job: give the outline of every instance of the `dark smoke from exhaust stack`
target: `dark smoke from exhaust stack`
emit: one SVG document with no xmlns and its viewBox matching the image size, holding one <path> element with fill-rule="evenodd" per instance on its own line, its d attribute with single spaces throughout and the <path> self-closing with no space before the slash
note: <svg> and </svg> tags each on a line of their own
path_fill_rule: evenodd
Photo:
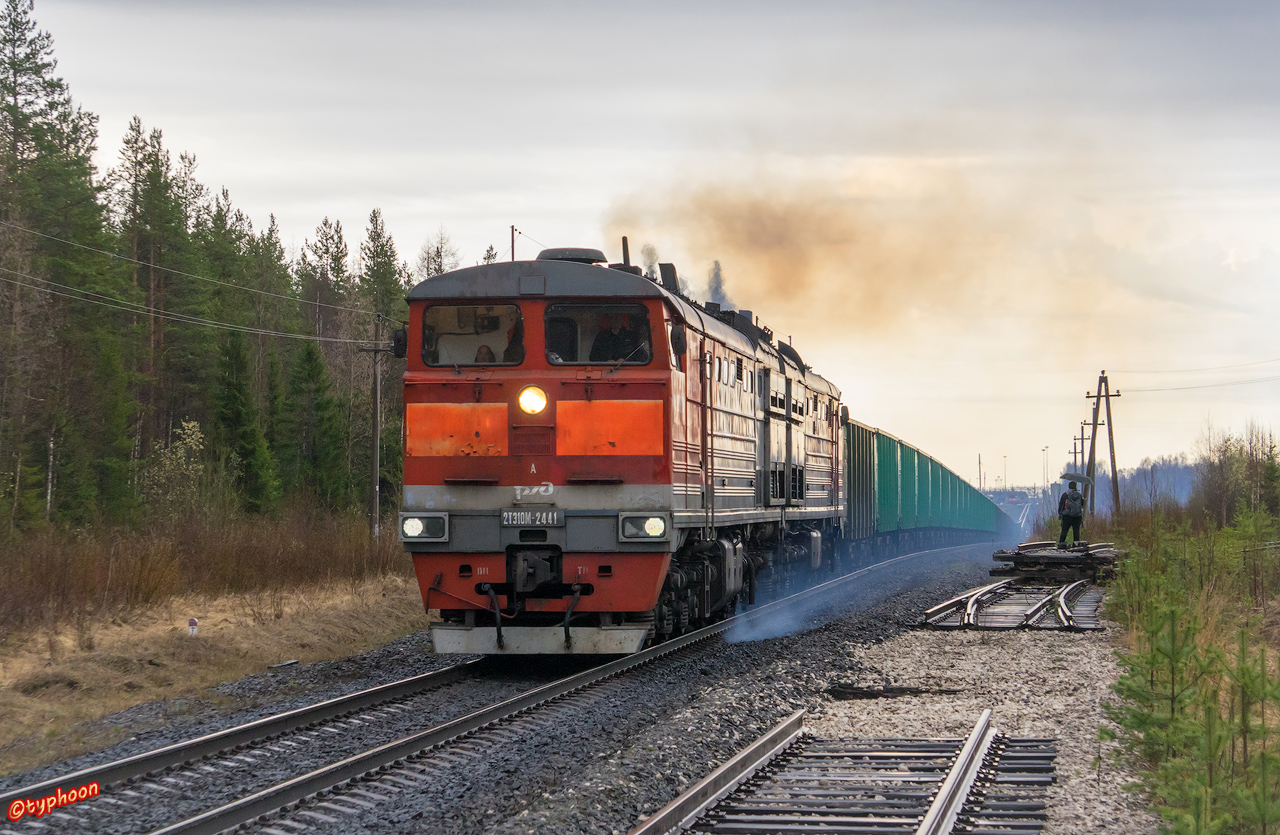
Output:
<svg viewBox="0 0 1280 835">
<path fill-rule="evenodd" d="M 721 308 L 727 310 L 734 309 L 734 303 L 726 291 L 724 278 L 720 261 L 716 259 L 713 263 L 708 276 L 708 301 L 719 304 Z"/>
<path fill-rule="evenodd" d="M 660 257 L 656 247 L 652 244 L 646 244 L 642 246 L 641 253 L 644 275 L 652 280 L 658 276 L 658 269 L 657 265 Z"/>
<path fill-rule="evenodd" d="M 939 317 L 958 322 L 983 320 L 994 309 L 1017 315 L 1048 313 L 1086 295 L 1118 252 L 1098 235 L 1086 190 L 1090 179 L 1084 166 L 994 173 L 941 163 L 903 162 L 898 167 L 853 174 L 752 172 L 700 179 L 683 178 L 669 188 L 652 190 L 616 203 L 606 223 L 611 236 L 630 230 L 675 247 L 693 261 L 682 272 L 697 276 L 699 263 L 709 265 L 706 291 L 710 300 L 766 312 L 775 330 L 838 338 L 851 332 L 885 333 L 907 322 Z"/>
</svg>

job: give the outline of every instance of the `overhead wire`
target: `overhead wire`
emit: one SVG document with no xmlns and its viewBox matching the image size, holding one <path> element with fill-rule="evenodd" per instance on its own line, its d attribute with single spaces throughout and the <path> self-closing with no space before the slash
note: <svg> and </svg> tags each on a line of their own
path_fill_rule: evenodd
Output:
<svg viewBox="0 0 1280 835">
<path fill-rule="evenodd" d="M 544 249 L 548 249 L 547 245 L 544 244 L 529 236 L 522 231 L 518 229 L 516 231 L 517 235 L 527 238 L 532 242 L 536 244 Z"/>
<path fill-rule="evenodd" d="M 196 325 L 251 334 L 323 342 L 359 344 L 370 344 L 369 340 L 343 339 L 273 331 L 228 323 L 150 307 L 139 303 L 118 299 L 102 294 L 76 288 L 0 266 L 0 271 L 51 286 L 44 287 L 0 276 L 0 281 L 57 296 L 131 313 L 145 313 L 162 319 Z"/>
<path fill-rule="evenodd" d="M 1177 370 L 1172 369 L 1158 370 L 1135 370 L 1113 369 L 1112 373 L 1146 374 L 1191 373 L 1205 371 L 1222 370 L 1280 362 L 1280 358 L 1227 365 Z"/>
<path fill-rule="evenodd" d="M 302 299 L 292 296 L 272 292 L 185 272 L 180 270 L 146 262 L 47 234 L 7 221 L 0 220 L 0 226 L 5 226 L 51 240 L 130 263 L 155 269 L 172 274 L 271 297 L 305 304 L 367 315 L 374 315 L 372 311 Z"/>
<path fill-rule="evenodd" d="M 1280 375 L 1268 377 L 1224 382 L 1172 387 L 1146 388 L 1126 388 L 1124 393 L 1160 392 L 1165 391 L 1177 391 L 1207 388 L 1254 384 L 1280 380 Z"/>
</svg>

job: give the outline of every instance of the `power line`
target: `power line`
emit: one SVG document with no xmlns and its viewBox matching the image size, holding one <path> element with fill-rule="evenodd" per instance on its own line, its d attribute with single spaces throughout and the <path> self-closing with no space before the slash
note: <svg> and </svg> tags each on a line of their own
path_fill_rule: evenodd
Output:
<svg viewBox="0 0 1280 835">
<path fill-rule="evenodd" d="M 1177 370 L 1151 370 L 1145 371 L 1127 370 L 1113 370 L 1113 373 L 1152 374 L 1177 373 L 1189 373 L 1205 371 L 1220 370 L 1252 366 L 1280 362 L 1280 358 L 1264 360 L 1229 365 Z"/>
<path fill-rule="evenodd" d="M 293 334 L 243 326 L 162 310 L 61 284 L 6 268 L 0 267 L 0 271 L 50 285 L 50 287 L 43 287 L 0 276 L 0 281 L 57 296 L 131 313 L 146 313 L 167 320 L 251 334 L 323 342 L 368 344 L 368 340 L 358 340 L 318 337 L 302 334 Z M 62 292 L 50 288 L 55 287 L 70 292 Z"/>
<path fill-rule="evenodd" d="M 519 235 L 528 239 L 544 249 L 550 248 L 533 238 L 522 231 L 517 229 L 516 232 Z"/>
<path fill-rule="evenodd" d="M 304 304 L 367 315 L 374 315 L 372 312 L 344 306 L 311 301 L 286 295 L 244 286 L 141 261 L 40 232 L 9 222 L 0 220 L 0 224 L 14 229 L 130 263 L 160 270 L 171 274 L 190 278 L 245 291 Z"/>
<path fill-rule="evenodd" d="M 1129 393 L 1138 392 L 1151 392 L 1174 391 L 1253 384 L 1280 380 L 1280 375 L 1268 377 L 1234 381 L 1175 387 L 1127 389 Z"/>
</svg>

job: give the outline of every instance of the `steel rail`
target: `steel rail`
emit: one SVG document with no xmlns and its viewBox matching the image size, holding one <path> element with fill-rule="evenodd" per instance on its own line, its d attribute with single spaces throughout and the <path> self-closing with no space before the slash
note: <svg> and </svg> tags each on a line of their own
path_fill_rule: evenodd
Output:
<svg viewBox="0 0 1280 835">
<path fill-rule="evenodd" d="M 1068 628 L 1077 628 L 1077 623 L 1067 602 L 1068 596 L 1078 588 L 1084 586 L 1087 581 L 1079 580 L 1060 589 L 1053 596 L 1056 614 L 1061 624 Z"/>
<path fill-rule="evenodd" d="M 954 765 L 943 782 L 929 809 L 917 830 L 917 835 L 943 835 L 951 832 L 955 822 L 967 799 L 971 788 L 978 775 L 996 733 L 991 721 L 992 710 L 988 708 L 983 712 L 957 757 Z"/>
<path fill-rule="evenodd" d="M 44 796 L 93 782 L 106 786 L 193 762 L 228 749 L 232 749 L 387 702 L 403 698 L 428 689 L 453 683 L 476 673 L 487 661 L 481 657 L 445 668 L 314 704 L 126 758 L 0 793 L 0 808 L 17 799 Z"/>
<path fill-rule="evenodd" d="M 520 712 L 532 709 L 721 634 L 734 626 L 768 616 L 781 609 L 818 602 L 868 573 L 935 553 L 968 546 L 950 546 L 896 557 L 853 572 L 649 648 L 537 688 L 438 726 L 383 745 L 268 788 L 191 818 L 153 831 L 150 835 L 213 835 L 270 814 L 322 792 L 375 771 L 416 758 L 429 749 L 480 729 Z"/>
<path fill-rule="evenodd" d="M 995 594 L 1011 584 L 1012 580 L 1007 579 L 978 590 L 972 594 L 965 607 L 965 611 L 961 623 L 965 626 L 977 626 L 977 616 L 980 602 L 984 599 Z"/>
<path fill-rule="evenodd" d="M 730 793 L 795 741 L 803 731 L 804 710 L 796 712 L 672 801 L 640 825 L 630 830 L 627 835 L 662 835 L 688 825 L 708 808 Z"/>
<path fill-rule="evenodd" d="M 1055 597 L 1055 593 L 1049 593 L 1042 596 L 1037 602 L 1023 612 L 1021 626 L 1030 626 L 1042 615 L 1047 607 L 1054 603 Z"/>
<path fill-rule="evenodd" d="M 966 611 L 964 618 L 967 618 L 971 600 L 987 595 L 1008 584 L 1012 581 L 1007 579 L 976 589 L 967 591 L 960 595 L 936 605 L 925 611 L 924 618 L 927 622 L 932 622 L 940 617 L 963 607 Z"/>
</svg>

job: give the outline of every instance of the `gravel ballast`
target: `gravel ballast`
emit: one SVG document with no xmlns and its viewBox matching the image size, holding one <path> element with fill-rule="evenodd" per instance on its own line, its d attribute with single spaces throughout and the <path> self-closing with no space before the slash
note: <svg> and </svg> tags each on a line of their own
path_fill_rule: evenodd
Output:
<svg viewBox="0 0 1280 835">
<path fill-rule="evenodd" d="M 364 783 L 356 803 L 330 799 L 355 813 L 312 807 L 333 821 L 314 816 L 267 824 L 275 831 L 292 831 L 296 821 L 319 833 L 569 832 L 624 833 L 797 708 L 809 710 L 809 729 L 829 736 L 965 736 L 983 707 L 993 707 L 998 728 L 1013 736 L 1054 736 L 1060 738 L 1059 784 L 1050 791 L 1050 833 L 1156 830 L 1140 799 L 1122 791 L 1134 776 L 1119 769 L 1097 739 L 1101 703 L 1116 672 L 1106 634 L 925 632 L 915 628 L 924 608 L 986 581 L 993 547 L 989 543 L 916 556 L 869 573 L 838 605 L 822 615 L 782 618 L 666 658 L 538 712 L 521 728 L 479 732 L 451 752 L 446 762 Z M 300 668 L 223 686 L 237 695 L 262 700 L 252 711 L 179 723 L 126 745 L 153 748 L 196 726 L 235 724 L 265 713 L 391 680 L 459 659 L 424 655 L 420 636 L 358 659 Z M 835 683 L 877 686 L 889 684 L 962 691 L 951 695 L 928 693 L 896 699 L 837 701 L 825 692 Z M 547 660 L 544 667 L 515 664 L 491 696 L 524 676 L 527 686 L 573 672 L 562 660 Z M 122 820 L 111 831 L 139 831 Z M 66 773 L 69 763 L 47 770 Z M 81 760 L 110 758 L 107 752 Z M 456 714 L 459 703 L 440 713 Z"/>
<path fill-rule="evenodd" d="M 367 788 L 389 799 L 351 817 L 327 808 L 339 820 L 318 826 L 321 833 L 405 832 L 567 832 L 624 833 L 797 708 L 810 710 L 810 726 L 821 734 L 854 716 L 893 705 L 890 715 L 921 718 L 919 735 L 964 736 L 996 691 L 1003 669 L 1029 680 L 996 705 L 997 722 L 1011 708 L 1017 727 L 1000 726 L 1012 735 L 1056 735 L 1057 718 L 1032 719 L 1035 712 L 1047 709 L 1072 718 L 1083 705 L 1084 726 L 1063 735 L 1059 771 L 1073 776 L 1050 795 L 1057 807 L 1049 832 L 1154 831 L 1154 822 L 1121 787 L 1133 778 L 1104 762 L 1099 783 L 1096 769 L 1098 705 L 1114 672 L 1105 637 L 1045 633 L 951 633 L 915 631 L 922 609 L 987 580 L 991 548 L 975 547 L 921 558 L 877 571 L 826 623 L 784 618 L 697 655 L 629 675 L 606 696 L 565 703 L 549 729 L 489 748 L 477 742 L 467 759 L 443 773 L 429 772 L 411 789 L 377 780 Z M 994 680 L 951 705 L 915 698 L 854 703 L 835 701 L 824 692 L 836 682 L 913 684 L 937 664 L 951 664 L 948 677 L 923 682 L 930 688 L 971 689 L 957 670 L 992 671 Z M 1060 667 L 1051 674 L 1071 683 L 1036 691 L 1039 666 Z M 876 736 L 906 731 L 886 720 L 885 727 L 837 734 Z M 1064 639 L 1086 655 L 1050 644 L 1036 648 L 1035 638 Z M 1094 793 L 1068 799 L 1087 779 L 1094 779 Z M 896 661 L 899 640 L 916 649 Z M 1075 664 L 1093 665 L 1082 676 L 1071 673 Z"/>
<path fill-rule="evenodd" d="M 1115 760 L 1116 743 L 1099 742 L 1098 729 L 1105 720 L 1101 704 L 1115 697 L 1108 688 L 1119 673 L 1105 632 L 1009 631 L 910 631 L 880 644 L 848 643 L 845 657 L 863 668 L 861 674 L 840 681 L 863 686 L 898 685 L 921 688 L 923 694 L 907 698 L 829 702 L 821 714 L 809 719 L 806 726 L 818 735 L 836 737 L 965 737 L 984 708 L 991 708 L 996 729 L 1014 737 L 1049 737 L 1058 739 L 1057 780 L 1048 793 L 1049 833 L 1156 832 L 1158 819 L 1146 811 L 1144 800 L 1123 789 L 1138 776 Z"/>
</svg>

